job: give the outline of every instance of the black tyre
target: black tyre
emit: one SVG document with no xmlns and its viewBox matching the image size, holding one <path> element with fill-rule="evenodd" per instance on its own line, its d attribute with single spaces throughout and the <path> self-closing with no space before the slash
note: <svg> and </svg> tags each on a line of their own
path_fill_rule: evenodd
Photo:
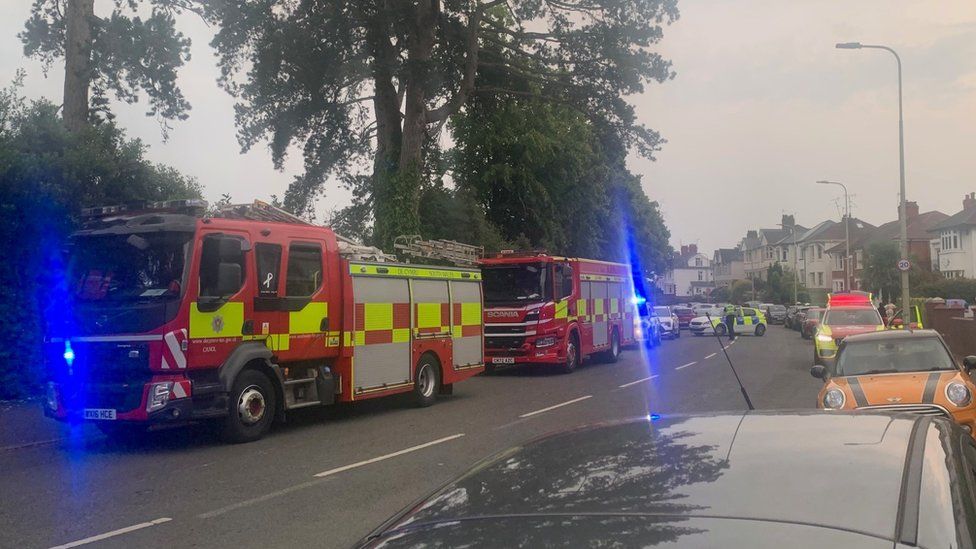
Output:
<svg viewBox="0 0 976 549">
<path fill-rule="evenodd" d="M 725 325 L 720 323 L 714 328 L 716 333 L 720 336 L 723 336 L 727 334 L 727 329 Z"/>
<path fill-rule="evenodd" d="M 440 389 L 441 379 L 440 365 L 436 357 L 430 354 L 424 354 L 419 361 L 415 369 L 414 382 L 414 398 L 418 407 L 426 407 L 433 404 Z"/>
<path fill-rule="evenodd" d="M 762 324 L 760 324 L 756 326 L 755 331 L 755 335 L 759 337 L 761 337 L 765 334 L 766 330 L 766 326 Z"/>
<path fill-rule="evenodd" d="M 681 337 L 680 327 L 674 334 L 674 338 L 677 339 Z"/>
<path fill-rule="evenodd" d="M 492 375 L 496 373 L 496 366 L 492 363 L 486 363 L 484 371 L 485 375 Z"/>
<path fill-rule="evenodd" d="M 610 342 L 610 349 L 603 354 L 607 363 L 615 363 L 618 361 L 620 353 L 620 341 L 618 333 L 616 329 L 611 331 Z M 651 341 L 653 346 L 654 339 L 652 335 Z"/>
<path fill-rule="evenodd" d="M 567 343 L 566 354 L 566 361 L 561 368 L 564 373 L 571 373 L 577 369 L 580 363 L 580 350 L 578 337 L 575 332 L 571 334 Z"/>
<path fill-rule="evenodd" d="M 268 377 L 259 371 L 251 369 L 245 369 L 237 376 L 230 394 L 228 414 L 224 420 L 222 438 L 228 442 L 239 443 L 256 441 L 266 435 L 274 420 L 277 409 L 277 397 L 274 387 Z"/>
</svg>

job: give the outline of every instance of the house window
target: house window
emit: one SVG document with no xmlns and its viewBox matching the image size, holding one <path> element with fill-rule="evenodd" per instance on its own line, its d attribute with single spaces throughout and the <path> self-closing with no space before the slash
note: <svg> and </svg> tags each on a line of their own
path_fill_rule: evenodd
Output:
<svg viewBox="0 0 976 549">
<path fill-rule="evenodd" d="M 702 260 L 700 257 L 696 257 L 695 260 L 695 266 L 698 267 L 702 266 Z"/>
<path fill-rule="evenodd" d="M 817 285 L 822 287 L 823 285 L 823 272 L 818 272 L 817 275 Z"/>
<path fill-rule="evenodd" d="M 697 273 L 698 275 L 698 279 L 699 281 L 703 281 L 703 271 L 699 270 Z"/>
<path fill-rule="evenodd" d="M 959 232 L 955 230 L 950 231 L 943 231 L 941 241 L 943 251 L 944 250 L 955 250 L 960 248 Z"/>
<path fill-rule="evenodd" d="M 810 283 L 811 286 L 814 286 L 816 283 L 815 273 L 809 273 Z"/>
<path fill-rule="evenodd" d="M 823 249 L 822 245 L 817 245 L 816 248 L 816 255 L 817 259 L 822 259 Z"/>
</svg>

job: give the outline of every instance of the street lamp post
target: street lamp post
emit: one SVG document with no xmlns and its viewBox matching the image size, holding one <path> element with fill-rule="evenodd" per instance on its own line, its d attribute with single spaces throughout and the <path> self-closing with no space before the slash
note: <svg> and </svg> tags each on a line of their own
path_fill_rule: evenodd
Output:
<svg viewBox="0 0 976 549">
<path fill-rule="evenodd" d="M 850 225 L 850 204 L 848 191 L 845 184 L 839 182 L 820 180 L 815 183 L 829 185 L 838 185 L 844 190 L 845 202 L 845 236 L 846 248 L 844 265 L 845 287 L 846 290 L 851 290 L 850 271 L 851 256 L 850 243 L 850 235 L 849 231 Z"/>
<path fill-rule="evenodd" d="M 897 64 L 898 88 L 899 134 L 900 197 L 899 212 L 900 238 L 900 257 L 907 260 L 909 255 L 907 231 L 906 187 L 905 174 L 904 132 L 903 113 L 902 65 L 899 55 L 892 48 L 881 45 L 869 45 L 856 42 L 835 44 L 837 49 L 878 49 L 887 51 L 894 56 Z M 902 299 L 902 311 L 909 311 L 910 303 L 909 271 L 901 271 Z"/>
</svg>

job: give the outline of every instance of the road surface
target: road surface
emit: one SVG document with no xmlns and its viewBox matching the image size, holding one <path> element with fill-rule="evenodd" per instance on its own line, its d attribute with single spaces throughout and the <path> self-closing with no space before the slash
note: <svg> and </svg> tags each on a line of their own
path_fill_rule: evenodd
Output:
<svg viewBox="0 0 976 549">
<path fill-rule="evenodd" d="M 480 376 L 456 386 L 454 394 L 428 408 L 416 409 L 403 397 L 336 407 L 295 416 L 259 442 L 243 445 L 222 445 L 206 427 L 156 433 L 150 440 L 130 445 L 113 444 L 87 429 L 63 440 L 0 450 L 0 547 L 273 547 L 348 547 L 410 502 L 425 495 L 486 456 L 541 435 L 577 425 L 633 416 L 739 410 L 745 405 L 718 340 L 713 337 L 692 337 L 685 332 L 682 338 L 650 351 L 626 350 L 615 365 L 592 362 L 570 375 L 549 374 L 546 370 L 501 372 L 492 376 Z M 727 349 L 757 409 L 813 408 L 819 383 L 809 375 L 812 349 L 796 332 L 772 325 L 764 337 L 741 337 Z"/>
</svg>

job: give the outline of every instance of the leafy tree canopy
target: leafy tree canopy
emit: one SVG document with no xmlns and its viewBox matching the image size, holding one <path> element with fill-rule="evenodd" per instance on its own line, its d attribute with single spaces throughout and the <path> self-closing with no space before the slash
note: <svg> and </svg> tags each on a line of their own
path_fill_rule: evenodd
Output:
<svg viewBox="0 0 976 549">
<path fill-rule="evenodd" d="M 142 92 L 149 98 L 149 107 L 146 114 L 164 120 L 181 120 L 186 118 L 190 107 L 177 84 L 177 71 L 190 57 L 190 40 L 176 30 L 174 14 L 183 11 L 192 11 L 203 14 L 203 3 L 192 0 L 151 0 L 147 2 L 132 0 L 112 0 L 111 12 L 105 17 L 95 16 L 93 0 L 34 0 L 24 31 L 19 34 L 26 56 L 41 60 L 47 69 L 59 59 L 76 60 L 78 64 L 66 71 L 65 99 L 67 116 L 74 114 L 69 107 L 72 94 L 82 94 L 85 103 L 90 89 L 92 96 L 90 102 L 78 115 L 87 117 L 89 107 L 97 115 L 110 119 L 109 96 L 113 94 L 119 100 L 130 104 L 137 102 Z M 73 43 L 69 43 L 69 29 L 81 24 L 81 31 Z"/>
<path fill-rule="evenodd" d="M 246 150 L 263 141 L 269 142 L 275 163 L 281 166 L 291 146 L 302 148 L 306 172 L 292 183 L 284 202 L 292 211 L 305 212 L 327 178 L 333 177 L 358 190 L 375 221 L 374 240 L 387 245 L 397 233 L 416 232 L 420 224 L 420 199 L 426 167 L 425 149 L 447 121 L 475 96 L 532 96 L 567 105 L 599 121 L 625 145 L 650 156 L 661 143 L 660 135 L 637 122 L 634 109 L 623 97 L 641 92 L 647 82 L 672 78 L 671 63 L 650 49 L 663 37 L 662 27 L 677 18 L 676 0 L 451 0 L 395 1 L 386 0 L 260 1 L 229 0 L 211 4 L 207 15 L 220 25 L 213 44 L 219 54 L 223 85 L 238 98 L 237 121 L 240 142 Z M 484 69 L 505 77 L 485 84 L 475 77 Z M 361 177 L 367 170 L 372 172 L 365 185 Z"/>
</svg>

